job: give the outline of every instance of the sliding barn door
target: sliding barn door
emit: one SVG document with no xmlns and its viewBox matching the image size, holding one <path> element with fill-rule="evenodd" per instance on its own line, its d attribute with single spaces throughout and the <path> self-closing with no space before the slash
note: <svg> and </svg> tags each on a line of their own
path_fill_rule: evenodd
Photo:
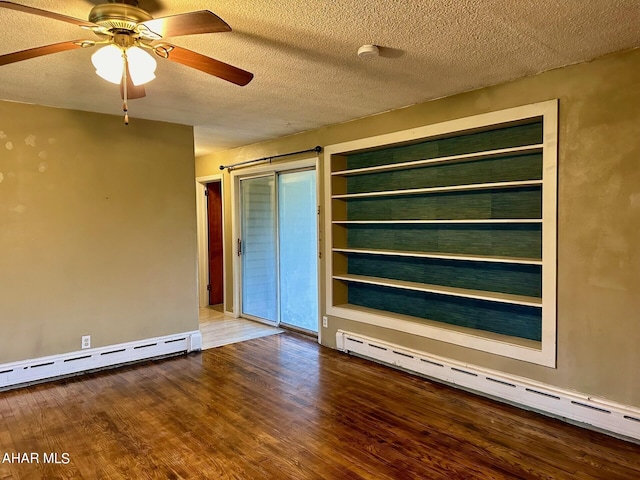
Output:
<svg viewBox="0 0 640 480">
<path fill-rule="evenodd" d="M 318 332 L 317 210 L 316 193 L 316 170 L 293 171 L 240 180 L 241 221 L 242 315 L 247 317 L 292 327 L 312 332 Z"/>
</svg>

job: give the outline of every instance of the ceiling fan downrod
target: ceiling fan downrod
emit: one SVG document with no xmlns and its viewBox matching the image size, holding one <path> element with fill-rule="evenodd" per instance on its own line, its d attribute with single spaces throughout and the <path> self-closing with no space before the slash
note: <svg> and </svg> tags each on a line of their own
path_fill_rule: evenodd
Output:
<svg viewBox="0 0 640 480">
<path fill-rule="evenodd" d="M 124 122 L 125 126 L 129 124 L 128 109 L 128 105 L 127 101 L 128 95 L 127 77 L 128 69 L 128 61 L 126 51 L 123 51 L 124 66 L 123 73 L 123 102 Z"/>
</svg>

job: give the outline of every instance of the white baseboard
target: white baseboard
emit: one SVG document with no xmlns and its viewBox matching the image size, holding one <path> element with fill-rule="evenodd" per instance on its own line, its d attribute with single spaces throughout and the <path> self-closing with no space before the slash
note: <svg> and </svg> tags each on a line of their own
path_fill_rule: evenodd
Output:
<svg viewBox="0 0 640 480">
<path fill-rule="evenodd" d="M 189 348 L 187 352 L 197 351 L 201 351 L 202 349 L 202 336 L 200 331 L 198 330 L 199 331 L 190 332 L 189 335 L 190 343 Z"/>
<path fill-rule="evenodd" d="M 551 415 L 569 421 L 596 428 L 617 436 L 640 440 L 640 409 L 633 407 L 540 383 L 524 378 L 498 372 L 413 350 L 361 335 L 340 330 L 335 334 L 338 349 L 410 371 L 500 400 Z"/>
<path fill-rule="evenodd" d="M 107 346 L 98 348 L 88 349 L 57 355 L 9 363 L 0 365 L 0 389 L 27 384 L 88 371 L 112 367 L 119 365 L 168 355 L 201 350 L 202 346 L 202 339 L 200 331 L 191 331 L 178 334 Z"/>
</svg>

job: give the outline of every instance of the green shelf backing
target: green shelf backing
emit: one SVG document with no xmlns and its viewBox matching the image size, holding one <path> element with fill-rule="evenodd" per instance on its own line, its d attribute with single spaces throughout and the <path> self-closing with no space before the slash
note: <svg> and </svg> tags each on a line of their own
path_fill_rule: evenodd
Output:
<svg viewBox="0 0 640 480">
<path fill-rule="evenodd" d="M 369 224 L 349 225 L 347 236 L 347 248 L 381 249 L 477 255 L 536 258 L 542 258 L 542 228 L 540 224 L 504 224 L 498 225 L 476 224 L 441 224 L 429 225 L 385 224 L 381 225 Z"/>
<path fill-rule="evenodd" d="M 419 188 L 439 187 L 457 185 L 467 185 L 477 183 L 510 182 L 515 181 L 538 180 L 542 179 L 542 153 L 513 155 L 506 157 L 468 161 L 457 163 L 418 167 L 404 170 L 396 170 L 358 175 L 347 177 L 347 194 Z"/>
<path fill-rule="evenodd" d="M 416 321 L 423 319 L 526 339 L 537 341 L 541 341 L 541 312 L 539 308 L 504 304 L 480 300 L 448 297 L 447 296 L 380 286 L 350 283 L 348 293 L 348 300 L 350 304 L 416 317 Z"/>
<path fill-rule="evenodd" d="M 440 220 L 497 219 L 540 219 L 542 210 L 542 190 L 539 186 L 508 189 L 482 190 L 430 194 L 387 196 L 381 197 L 349 199 L 347 205 L 347 220 Z"/>
<path fill-rule="evenodd" d="M 370 255 L 366 254 L 348 254 L 348 273 L 359 275 L 379 277 L 385 279 L 404 280 L 414 282 L 469 289 L 537 297 L 542 297 L 542 267 L 538 265 L 529 265 L 509 264 L 407 257 Z"/>
<path fill-rule="evenodd" d="M 534 123 L 509 127 L 502 127 L 490 130 L 436 139 L 410 145 L 406 145 L 349 155 L 347 159 L 347 169 L 353 169 L 425 159 L 474 153 L 485 151 L 539 144 L 543 142 L 542 121 L 538 121 Z"/>
</svg>

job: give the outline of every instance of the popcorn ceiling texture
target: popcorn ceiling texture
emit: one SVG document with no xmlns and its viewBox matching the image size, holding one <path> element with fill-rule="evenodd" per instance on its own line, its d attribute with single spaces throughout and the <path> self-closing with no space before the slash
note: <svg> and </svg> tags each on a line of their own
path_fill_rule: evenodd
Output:
<svg viewBox="0 0 640 480">
<path fill-rule="evenodd" d="M 565 2 L 554 0 L 410 0 L 382 2 L 376 0 L 306 1 L 293 0 L 203 1 L 163 0 L 150 3 L 164 7 L 153 13 L 156 17 L 204 9 L 212 10 L 231 25 L 233 32 L 170 38 L 172 42 L 255 73 L 255 79 L 246 87 L 238 87 L 191 69 L 160 60 L 156 80 L 147 85 L 147 97 L 130 103 L 130 116 L 194 125 L 197 155 L 300 132 L 518 78 L 640 45 L 640 10 L 637 0 L 573 0 Z M 89 59 L 93 49 L 71 51 L 0 67 L 0 99 L 106 113 L 120 114 L 119 89 L 95 76 Z M 93 37 L 75 26 L 14 11 L 0 10 L 0 54 L 67 40 Z M 95 1 L 21 0 L 24 4 L 84 19 Z M 360 59 L 355 55 L 359 46 L 369 43 L 381 46 L 381 57 Z"/>
</svg>

